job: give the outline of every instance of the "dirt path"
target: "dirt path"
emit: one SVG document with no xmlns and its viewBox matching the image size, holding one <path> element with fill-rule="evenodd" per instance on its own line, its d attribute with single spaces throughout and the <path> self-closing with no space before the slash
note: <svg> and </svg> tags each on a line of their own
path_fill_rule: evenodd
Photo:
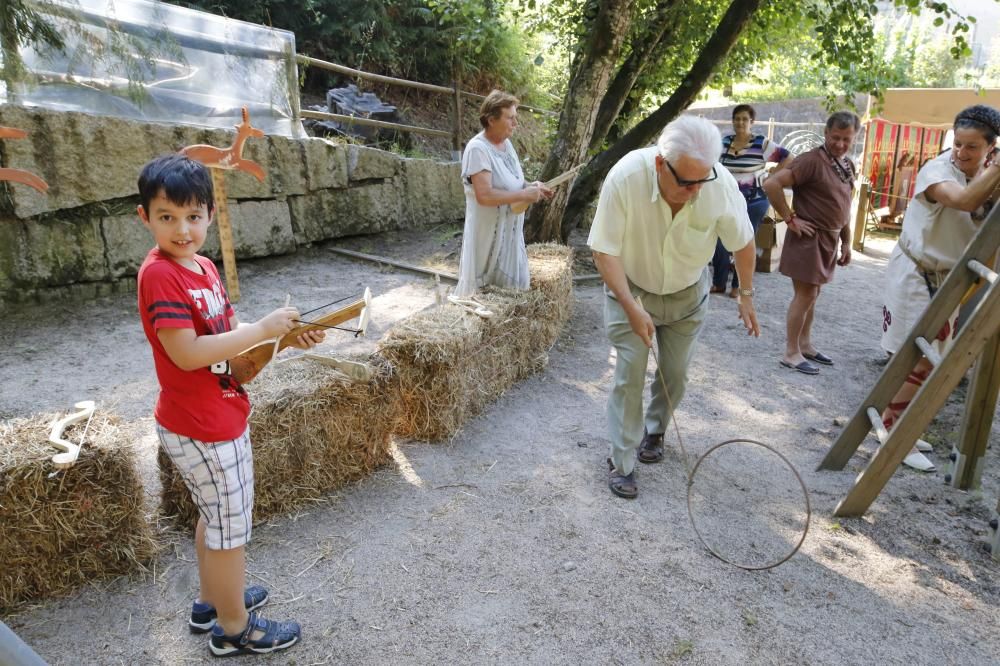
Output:
<svg viewBox="0 0 1000 666">
<path fill-rule="evenodd" d="M 838 364 L 811 378 L 778 367 L 790 282 L 779 275 L 757 274 L 758 304 L 765 337 L 748 340 L 740 329 L 732 300 L 716 296 L 691 369 L 690 389 L 677 414 L 688 446 L 698 453 L 719 440 L 742 435 L 772 443 L 794 462 L 812 491 L 814 526 L 799 555 L 774 571 L 752 574 L 725 566 L 701 549 L 686 521 L 682 466 L 673 452 L 664 464 L 640 469 L 640 498 L 630 503 L 610 496 L 602 470 L 606 449 L 605 406 L 613 363 L 601 324 L 601 294 L 596 285 L 578 286 L 574 316 L 542 373 L 516 386 L 447 444 L 399 442 L 396 464 L 306 510 L 255 529 L 249 564 L 250 578 L 271 588 L 270 616 L 296 617 L 304 626 L 304 641 L 272 663 L 727 663 L 995 663 L 1000 652 L 1000 584 L 986 548 L 988 512 L 998 490 L 998 446 L 988 452 L 984 493 L 970 495 L 950 489 L 936 476 L 899 471 L 865 518 L 833 521 L 831 511 L 871 452 L 871 440 L 842 473 L 812 471 L 839 431 L 833 420 L 849 417 L 881 369 L 877 337 L 880 283 L 887 245 L 861 257 L 820 295 L 816 341 Z M 1 318 L 0 337 L 9 342 L 0 360 L 0 417 L 64 408 L 83 398 L 114 401 L 141 439 L 144 475 L 155 498 L 155 443 L 149 414 L 156 390 L 148 351 L 129 296 L 19 311 Z M 148 576 L 97 583 L 72 598 L 49 602 L 3 619 L 52 664 L 181 664 L 209 660 L 204 639 L 188 635 L 184 620 L 197 584 L 189 540 L 177 536 Z M 344 348 L 373 344 L 392 321 L 433 302 L 430 280 L 341 259 L 321 249 L 241 265 L 242 317 L 250 320 L 281 304 L 289 291 L 297 303 L 321 303 L 327 295 L 370 285 L 377 296 L 370 341 L 336 340 Z M 412 260 L 419 255 L 453 263 L 455 239 L 447 228 L 385 239 L 358 239 L 352 246 Z M 951 405 L 931 433 L 936 438 L 955 437 L 960 407 Z M 942 442 L 933 455 L 941 467 L 948 450 Z"/>
</svg>

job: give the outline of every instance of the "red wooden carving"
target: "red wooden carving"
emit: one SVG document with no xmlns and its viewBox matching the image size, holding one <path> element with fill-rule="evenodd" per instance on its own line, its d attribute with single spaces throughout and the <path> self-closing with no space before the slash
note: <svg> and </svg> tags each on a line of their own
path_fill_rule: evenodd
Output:
<svg viewBox="0 0 1000 666">
<path fill-rule="evenodd" d="M 8 181 L 23 184 L 32 187 L 43 194 L 47 192 L 49 185 L 38 176 L 28 171 L 24 170 L 9 168 L 0 168 L 0 181 Z M 14 128 L 0 126 L 0 139 L 21 139 L 27 137 L 27 132 Z"/>
<path fill-rule="evenodd" d="M 242 153 L 246 139 L 253 137 L 260 138 L 264 136 L 263 131 L 250 125 L 248 109 L 244 106 L 242 110 L 243 122 L 235 127 L 237 135 L 231 147 L 223 149 L 208 145 L 200 144 L 189 146 L 179 152 L 203 164 L 208 167 L 231 170 L 240 170 L 249 173 L 263 183 L 265 173 L 261 166 L 252 160 L 242 159 Z"/>
</svg>

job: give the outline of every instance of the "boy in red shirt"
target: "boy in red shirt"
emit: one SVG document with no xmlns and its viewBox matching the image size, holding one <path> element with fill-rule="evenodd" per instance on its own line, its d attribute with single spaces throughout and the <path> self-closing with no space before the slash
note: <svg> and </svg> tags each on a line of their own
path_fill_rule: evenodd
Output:
<svg viewBox="0 0 1000 666">
<path fill-rule="evenodd" d="M 156 242 L 138 272 L 138 303 L 144 331 L 151 345 L 158 380 L 161 389 L 154 414 L 160 442 L 178 468 L 200 512 L 195 537 L 200 583 L 200 597 L 193 605 L 189 626 L 194 633 L 212 632 L 208 647 L 215 656 L 270 652 L 289 647 L 298 641 L 302 630 L 296 622 L 278 622 L 261 619 L 254 610 L 265 603 L 269 593 L 258 585 L 244 590 L 245 546 L 251 534 L 254 476 L 247 420 L 250 407 L 245 389 L 231 376 L 228 360 L 248 348 L 294 329 L 299 314 L 294 307 L 279 308 L 253 324 L 240 324 L 228 299 L 213 261 L 198 254 L 214 215 L 214 197 L 211 179 L 205 166 L 177 154 L 154 159 L 144 167 L 138 181 L 141 203 L 137 213 Z M 310 332 L 298 338 L 299 347 L 310 348 L 323 339 L 323 332 Z"/>
</svg>

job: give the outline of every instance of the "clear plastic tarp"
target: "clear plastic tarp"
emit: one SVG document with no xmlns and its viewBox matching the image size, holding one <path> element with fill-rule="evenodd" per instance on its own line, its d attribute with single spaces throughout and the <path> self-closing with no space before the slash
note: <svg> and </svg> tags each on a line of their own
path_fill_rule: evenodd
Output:
<svg viewBox="0 0 1000 666">
<path fill-rule="evenodd" d="M 151 0 L 33 0 L 31 5 L 55 25 L 66 41 L 65 52 L 23 46 L 20 53 L 29 74 L 10 91 L 0 82 L 0 102 L 152 121 L 230 128 L 240 121 L 242 106 L 249 108 L 252 124 L 269 134 L 304 136 L 298 117 L 298 87 L 294 34 Z"/>
</svg>

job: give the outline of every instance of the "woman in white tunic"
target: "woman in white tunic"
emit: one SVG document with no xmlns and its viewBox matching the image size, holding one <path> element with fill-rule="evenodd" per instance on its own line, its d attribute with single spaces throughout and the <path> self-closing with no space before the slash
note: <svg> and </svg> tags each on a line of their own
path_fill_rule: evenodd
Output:
<svg viewBox="0 0 1000 666">
<path fill-rule="evenodd" d="M 517 155 L 510 139 L 517 124 L 517 97 L 494 89 L 480 106 L 480 122 L 484 129 L 469 141 L 463 154 L 461 175 L 466 199 L 466 213 L 458 283 L 454 292 L 457 297 L 466 298 L 485 285 L 493 285 L 524 290 L 530 285 L 523 229 L 524 213 L 516 214 L 511 210 L 511 204 L 530 203 L 553 196 L 540 182 L 526 183 Z"/>
<path fill-rule="evenodd" d="M 913 198 L 906 209 L 900 238 L 890 257 L 887 269 L 882 328 L 882 347 L 891 354 L 899 350 L 941 283 L 963 254 L 992 205 L 996 189 L 1000 186 L 1000 160 L 997 153 L 997 138 L 1000 133 L 1000 113 L 988 106 L 976 105 L 959 112 L 954 124 L 954 139 L 952 149 L 929 161 L 918 171 Z M 934 366 L 923 356 L 882 414 L 884 426 L 889 430 L 909 404 Z M 921 439 L 903 462 L 920 471 L 934 471 L 934 464 L 920 452 L 931 450 L 931 446 Z M 942 355 L 953 340 L 958 313 L 957 308 L 932 343 Z"/>
</svg>

